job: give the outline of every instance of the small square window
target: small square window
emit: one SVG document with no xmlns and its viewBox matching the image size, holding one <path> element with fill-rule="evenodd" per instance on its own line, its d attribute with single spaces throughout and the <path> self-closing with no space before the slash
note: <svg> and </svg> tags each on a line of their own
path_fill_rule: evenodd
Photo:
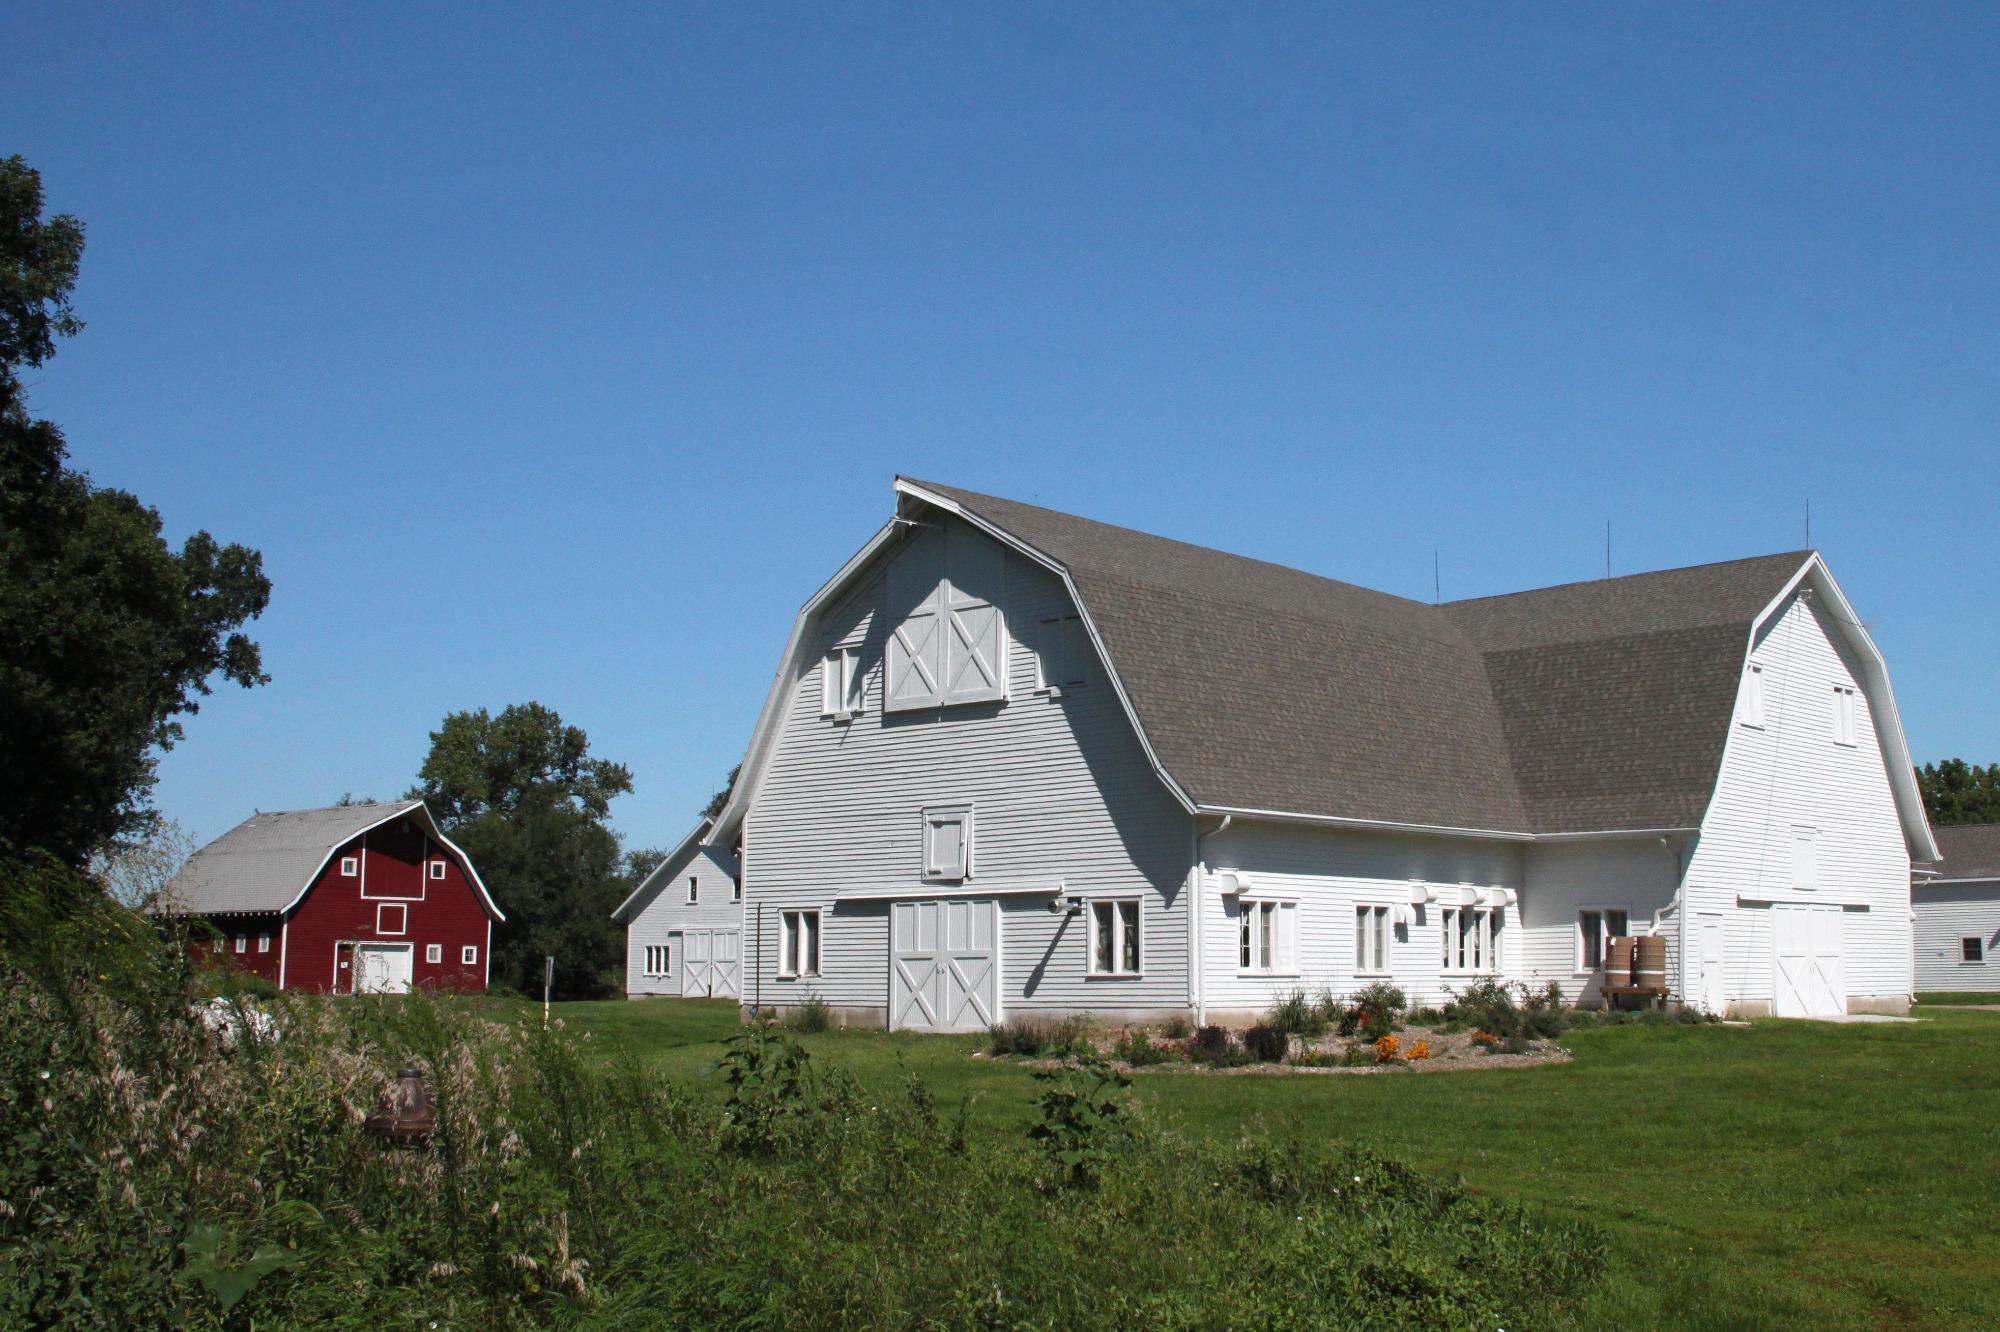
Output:
<svg viewBox="0 0 2000 1332">
<path fill-rule="evenodd" d="M 1091 903 L 1091 959 L 1090 974 L 1096 976 L 1138 976 L 1141 971 L 1141 902 L 1133 900 L 1099 900 Z"/>
<path fill-rule="evenodd" d="M 431 860 L 429 867 L 429 877 L 433 880 L 443 880 L 446 876 L 446 861 L 440 858 Z"/>
<path fill-rule="evenodd" d="M 1836 685 L 1834 693 L 1834 742 L 1840 746 L 1853 747 L 1857 745 L 1857 697 L 1854 688 Z"/>
<path fill-rule="evenodd" d="M 1239 906 L 1239 969 L 1246 972 L 1274 974 L 1294 974 L 1297 969 L 1297 926 L 1298 904 L 1294 902 L 1244 901 Z"/>
<path fill-rule="evenodd" d="M 1797 889 L 1810 890 L 1817 887 L 1817 830 L 1811 827 L 1795 826 L 1792 831 L 1791 869 L 1793 886 Z"/>
<path fill-rule="evenodd" d="M 442 944 L 431 943 L 426 945 L 425 960 L 427 964 L 440 964 L 442 959 Z"/>
<path fill-rule="evenodd" d="M 1080 687 L 1086 683 L 1094 654 L 1081 618 L 1073 615 L 1043 619 L 1039 622 L 1037 640 L 1037 689 L 1058 693 L 1065 689 Z"/>
<path fill-rule="evenodd" d="M 382 935 L 401 935 L 407 932 L 407 906 L 403 904 L 385 903 L 379 905 L 375 932 Z"/>
<path fill-rule="evenodd" d="M 1389 907 L 1385 905 L 1358 905 L 1356 909 L 1356 954 L 1355 969 L 1358 974 L 1387 974 L 1390 969 L 1390 943 L 1392 927 Z"/>
<path fill-rule="evenodd" d="M 1609 938 L 1629 935 L 1629 911 L 1622 908 L 1597 907 L 1579 910 L 1575 946 L 1575 971 L 1580 972 L 1594 972 L 1604 967 Z"/>
<path fill-rule="evenodd" d="M 973 867 L 972 841 L 973 835 L 973 812 L 970 805 L 932 807 L 925 809 L 923 819 L 924 856 L 922 877 L 929 881 L 956 882 L 972 877 Z"/>
<path fill-rule="evenodd" d="M 670 945 L 646 945 L 644 949 L 642 973 L 645 977 L 656 979 L 670 976 Z"/>
<path fill-rule="evenodd" d="M 865 678 L 860 666 L 860 647 L 845 646 L 832 650 L 824 659 L 822 677 L 822 714 L 841 719 L 863 711 Z"/>
<path fill-rule="evenodd" d="M 787 910 L 780 913 L 781 934 L 780 941 L 779 976 L 783 978 L 813 977 L 819 975 L 821 918 L 818 910 Z"/>
<path fill-rule="evenodd" d="M 1504 914 L 1500 909 L 1446 908 L 1442 911 L 1442 967 L 1448 971 L 1486 973 L 1499 971 Z"/>
<path fill-rule="evenodd" d="M 1765 724 L 1763 686 L 1763 667 L 1752 662 L 1747 668 L 1743 682 L 1739 721 L 1743 726 L 1761 729 Z"/>
<path fill-rule="evenodd" d="M 343 856 L 340 862 L 340 874 L 344 877 L 358 877 L 360 870 L 360 858 L 356 856 Z"/>
<path fill-rule="evenodd" d="M 1961 941 L 1961 961 L 1968 963 L 1983 963 L 1984 949 L 1984 940 L 1979 937 L 1963 937 Z"/>
<path fill-rule="evenodd" d="M 267 932 L 258 935 L 256 950 L 260 954 L 269 952 L 272 941 L 272 935 Z"/>
<path fill-rule="evenodd" d="M 477 945 L 465 945 L 461 951 L 461 961 L 463 965 L 469 966 L 476 965 L 478 961 L 479 951 Z"/>
</svg>

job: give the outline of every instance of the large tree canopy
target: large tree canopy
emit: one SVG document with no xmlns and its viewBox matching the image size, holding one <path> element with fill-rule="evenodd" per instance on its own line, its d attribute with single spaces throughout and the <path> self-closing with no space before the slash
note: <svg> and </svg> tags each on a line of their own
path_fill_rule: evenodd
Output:
<svg viewBox="0 0 2000 1332">
<path fill-rule="evenodd" d="M 494 933 L 492 983 L 538 992 L 543 956 L 555 956 L 557 996 L 587 998 L 613 993 L 622 979 L 623 929 L 609 915 L 631 887 L 618 839 L 605 823 L 610 800 L 632 789 L 627 767 L 589 756 L 587 735 L 541 703 L 509 706 L 496 717 L 483 710 L 451 713 L 431 736 L 432 746 L 411 796 L 424 799 L 455 841 L 470 855 L 508 919 Z"/>
<path fill-rule="evenodd" d="M 1981 767 L 1956 757 L 1917 768 L 1916 773 L 1928 817 L 1933 826 L 2000 823 L 2000 763 Z"/>
<path fill-rule="evenodd" d="M 74 867 L 144 822 L 158 756 L 183 734 L 175 717 L 195 711 L 215 674 L 246 687 L 266 682 L 258 646 L 238 630 L 267 606 L 270 588 L 258 552 L 196 532 L 176 551 L 163 539 L 161 515 L 126 492 L 94 486 L 86 474 L 68 468 L 65 438 L 53 423 L 30 417 L 18 371 L 52 357 L 57 339 L 81 328 L 69 304 L 83 247 L 83 227 L 66 214 L 43 220 L 40 175 L 18 157 L 0 161 L 0 860 L 40 847 Z"/>
</svg>

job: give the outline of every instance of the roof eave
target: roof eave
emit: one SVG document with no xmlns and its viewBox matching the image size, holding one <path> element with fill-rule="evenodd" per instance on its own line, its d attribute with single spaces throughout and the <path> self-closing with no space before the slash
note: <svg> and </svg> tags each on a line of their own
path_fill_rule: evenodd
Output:
<svg viewBox="0 0 2000 1332">
<path fill-rule="evenodd" d="M 714 820 L 705 817 L 652 871 L 647 874 L 628 896 L 610 914 L 614 921 L 625 922 L 627 909 L 647 894 L 656 880 L 667 874 L 676 873 L 688 854 L 701 845 L 701 840 L 714 824 Z"/>
</svg>

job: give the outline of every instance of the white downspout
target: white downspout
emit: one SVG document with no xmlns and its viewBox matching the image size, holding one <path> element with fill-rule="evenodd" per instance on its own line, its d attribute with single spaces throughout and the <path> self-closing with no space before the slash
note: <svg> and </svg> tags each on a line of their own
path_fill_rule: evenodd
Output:
<svg viewBox="0 0 2000 1332">
<path fill-rule="evenodd" d="M 1205 951 L 1202 938 L 1203 904 L 1207 874 L 1204 846 L 1208 839 L 1227 830 L 1233 822 L 1233 814 L 1224 814 L 1217 827 L 1204 834 L 1197 834 L 1195 839 L 1194 880 L 1190 894 L 1190 933 L 1194 950 L 1194 962 L 1190 972 L 1190 1001 L 1195 1013 L 1196 1025 L 1205 1025 Z"/>
</svg>

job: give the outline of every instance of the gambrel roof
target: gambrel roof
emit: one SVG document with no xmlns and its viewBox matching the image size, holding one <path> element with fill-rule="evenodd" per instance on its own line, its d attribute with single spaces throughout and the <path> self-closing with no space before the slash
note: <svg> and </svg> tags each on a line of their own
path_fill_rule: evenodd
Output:
<svg viewBox="0 0 2000 1332">
<path fill-rule="evenodd" d="M 1930 882 L 1949 882 L 1967 880 L 2000 880 L 2000 824 L 1940 826 L 1934 832 L 1943 861 L 1936 866 L 1937 876 Z"/>
<path fill-rule="evenodd" d="M 903 518 L 940 510 L 961 517 L 1065 578 L 1157 771 L 1191 811 L 1514 837 L 1693 829 L 1700 824 L 1718 777 L 1742 670 L 1757 626 L 1808 578 L 1845 606 L 1818 556 L 1807 550 L 1433 606 L 1302 571 L 949 486 L 898 477 Z M 893 521 L 801 612 L 793 652 L 812 614 L 900 537 Z M 1891 698 L 1883 747 L 1892 768 L 1909 766 Z M 768 727 L 761 723 L 740 791 L 751 796 Z M 1879 666 L 1880 657 L 1849 613 L 1843 626 L 1862 656 Z M 1919 808 L 1913 821 L 1898 785 L 1913 852 L 1929 848 Z M 718 819 L 718 837 L 742 816 L 735 801 Z"/>
<path fill-rule="evenodd" d="M 441 833 L 422 800 L 406 800 L 295 811 L 259 812 L 195 853 L 170 882 L 164 896 L 165 911 L 203 915 L 284 913 L 298 904 L 335 852 L 368 830 L 414 813 L 434 839 L 453 852 L 486 909 L 498 920 L 504 919 L 467 856 Z"/>
</svg>

